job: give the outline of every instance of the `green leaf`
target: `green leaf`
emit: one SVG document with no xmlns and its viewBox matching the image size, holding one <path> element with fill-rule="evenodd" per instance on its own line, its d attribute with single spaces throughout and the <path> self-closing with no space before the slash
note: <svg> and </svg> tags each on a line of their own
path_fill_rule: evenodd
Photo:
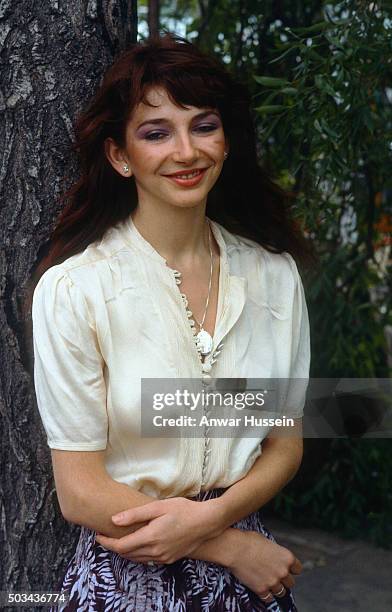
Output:
<svg viewBox="0 0 392 612">
<path fill-rule="evenodd" d="M 313 124 L 315 128 L 316 128 L 319 133 L 323 134 L 323 130 L 318 119 L 315 119 L 315 120 Z"/>
<path fill-rule="evenodd" d="M 349 23 L 349 20 L 338 20 L 334 22 L 323 21 L 314 24 L 308 27 L 292 28 L 291 29 L 294 33 L 307 35 L 307 34 L 315 32 L 319 32 L 347 24 Z"/>
<path fill-rule="evenodd" d="M 268 76 L 261 76 L 253 75 L 254 80 L 258 83 L 267 87 L 284 87 L 289 86 L 292 84 L 288 81 L 280 78 Z"/>
<path fill-rule="evenodd" d="M 266 142 L 274 130 L 276 126 L 279 123 L 280 119 L 280 115 L 273 120 L 271 121 L 269 126 L 267 130 L 263 135 L 261 139 L 262 143 Z"/>
<path fill-rule="evenodd" d="M 277 57 L 272 60 L 269 61 L 268 64 L 272 64 L 277 62 L 281 60 L 294 50 L 298 48 L 301 45 L 296 44 L 292 46 Z"/>
<path fill-rule="evenodd" d="M 299 94 L 298 93 L 298 91 L 296 88 L 292 87 L 284 87 L 281 91 L 282 94 L 295 95 Z"/>
<path fill-rule="evenodd" d="M 330 84 L 322 75 L 318 74 L 315 77 L 315 84 L 317 88 L 326 93 L 334 97 L 337 95 L 335 91 Z"/>
<path fill-rule="evenodd" d="M 256 109 L 255 110 L 261 114 L 276 114 L 281 112 L 287 110 L 287 107 L 284 105 L 261 105 L 263 106 L 256 107 Z"/>
<path fill-rule="evenodd" d="M 327 135 L 336 140 L 340 139 L 339 138 L 338 134 L 329 126 L 324 118 L 321 118 L 320 121 L 321 126 L 323 130 Z"/>
<path fill-rule="evenodd" d="M 281 91 L 277 90 L 273 90 L 265 99 L 264 98 L 263 105 L 270 105 L 271 102 L 279 95 L 280 95 Z"/>
</svg>

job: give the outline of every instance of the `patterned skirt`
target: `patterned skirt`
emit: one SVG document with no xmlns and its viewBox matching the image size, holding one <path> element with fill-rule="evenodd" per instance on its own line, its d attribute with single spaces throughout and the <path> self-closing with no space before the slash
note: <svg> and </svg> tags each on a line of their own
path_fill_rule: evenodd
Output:
<svg viewBox="0 0 392 612">
<path fill-rule="evenodd" d="M 96 532 L 82 526 L 76 551 L 69 564 L 63 582 L 58 590 L 70 596 L 67 602 L 50 608 L 50 612 L 231 612 L 298 612 L 291 590 L 287 589 L 285 595 L 266 604 L 253 591 L 244 585 L 225 567 L 210 562 L 186 558 L 180 559 L 171 564 L 157 564 L 153 566 L 128 560 L 96 543 L 95 538 Z M 272 535 L 261 522 L 259 513 L 255 512 L 231 525 L 237 528 L 256 531 L 275 541 Z M 217 488 L 200 493 L 191 500 L 202 501 L 220 496 L 226 490 Z"/>
</svg>

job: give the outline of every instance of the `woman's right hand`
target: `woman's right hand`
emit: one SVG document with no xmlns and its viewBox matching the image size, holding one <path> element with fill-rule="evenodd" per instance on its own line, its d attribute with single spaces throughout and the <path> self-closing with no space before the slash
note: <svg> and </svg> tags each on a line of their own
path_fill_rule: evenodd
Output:
<svg viewBox="0 0 392 612">
<path fill-rule="evenodd" d="M 273 601 L 273 594 L 278 594 L 277 601 L 286 594 L 286 589 L 294 586 L 295 582 L 293 575 L 301 574 L 302 568 L 301 563 L 290 550 L 270 540 L 265 536 L 255 531 L 248 531 L 236 529 L 237 534 L 232 534 L 237 541 L 237 545 L 232 550 L 232 556 L 226 566 L 238 579 L 241 583 L 247 586 L 267 604 Z"/>
</svg>

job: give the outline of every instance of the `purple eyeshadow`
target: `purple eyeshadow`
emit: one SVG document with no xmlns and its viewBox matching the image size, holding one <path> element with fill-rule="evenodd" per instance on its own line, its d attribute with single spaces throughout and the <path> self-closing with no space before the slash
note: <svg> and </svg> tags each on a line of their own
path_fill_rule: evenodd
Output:
<svg viewBox="0 0 392 612">
<path fill-rule="evenodd" d="M 157 132 L 161 132 L 164 136 L 168 134 L 164 127 L 161 127 L 157 124 L 155 127 L 146 125 L 141 128 L 136 132 L 137 136 L 142 139 L 151 134 Z M 221 123 L 219 119 L 215 113 L 211 112 L 211 114 L 204 117 L 200 120 L 200 124 L 196 124 L 193 128 L 197 128 L 200 126 L 204 126 L 208 125 L 212 127 L 213 125 L 216 129 L 220 127 Z M 213 117 L 213 119 L 209 119 L 209 117 Z"/>
<path fill-rule="evenodd" d="M 144 138 L 150 134 L 157 132 L 165 134 L 169 133 L 161 128 L 157 128 L 159 127 L 152 129 L 147 127 L 137 132 L 138 137 L 143 138 Z"/>
</svg>

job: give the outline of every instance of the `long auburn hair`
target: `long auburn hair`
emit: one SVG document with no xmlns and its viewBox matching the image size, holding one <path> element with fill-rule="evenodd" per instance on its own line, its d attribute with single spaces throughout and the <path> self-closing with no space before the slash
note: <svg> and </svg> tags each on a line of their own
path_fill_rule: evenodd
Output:
<svg viewBox="0 0 392 612">
<path fill-rule="evenodd" d="M 145 43 L 136 43 L 120 53 L 106 73 L 98 90 L 86 109 L 77 117 L 72 148 L 79 160 L 80 176 L 59 200 L 65 202 L 50 237 L 48 253 L 37 267 L 32 278 L 31 296 L 37 281 L 47 269 L 82 251 L 91 243 L 101 239 L 110 227 L 125 219 L 137 205 L 137 192 L 133 177 L 125 179 L 114 170 L 106 156 L 104 148 L 105 139 L 111 137 L 124 148 L 126 126 L 136 106 L 141 102 L 148 104 L 146 95 L 151 86 L 160 86 L 166 90 L 172 102 L 180 106 L 215 107 L 220 111 L 224 131 L 230 145 L 230 154 L 225 162 L 220 176 L 208 196 L 206 214 L 232 232 L 254 240 L 270 251 L 280 253 L 287 250 L 302 265 L 306 266 L 316 261 L 312 246 L 303 236 L 298 225 L 289 212 L 295 196 L 283 190 L 271 180 L 258 162 L 250 95 L 245 85 L 232 77 L 220 61 L 204 53 L 193 44 L 178 36 L 169 33 Z"/>
</svg>

